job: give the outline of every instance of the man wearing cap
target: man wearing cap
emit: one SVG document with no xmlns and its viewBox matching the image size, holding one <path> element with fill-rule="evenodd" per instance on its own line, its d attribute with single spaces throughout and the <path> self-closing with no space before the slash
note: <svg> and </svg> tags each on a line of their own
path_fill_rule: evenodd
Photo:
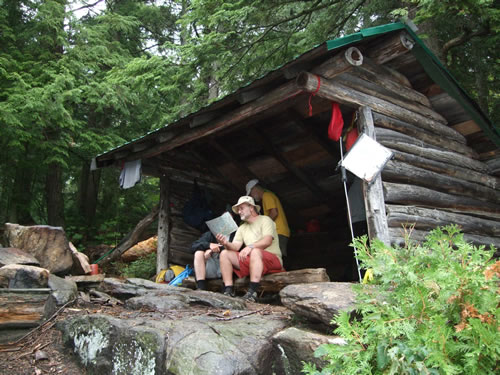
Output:
<svg viewBox="0 0 500 375">
<path fill-rule="evenodd" d="M 216 237 L 219 243 L 225 247 L 220 256 L 220 264 L 222 276 L 225 287 L 224 294 L 234 296 L 233 281 L 233 271 L 239 277 L 250 275 L 250 282 L 248 291 L 243 298 L 249 301 L 255 302 L 262 275 L 269 273 L 283 271 L 282 258 L 275 223 L 267 216 L 259 215 L 260 206 L 255 204 L 254 199 L 249 196 L 242 196 L 232 208 L 234 212 L 238 214 L 243 222 L 239 227 L 232 242 L 228 241 L 223 235 L 219 234 Z"/>
<path fill-rule="evenodd" d="M 263 214 L 270 217 L 276 223 L 276 227 L 279 239 L 279 245 L 283 257 L 287 257 L 287 246 L 290 235 L 290 231 L 285 213 L 278 197 L 272 192 L 265 189 L 259 184 L 259 180 L 253 179 L 248 182 L 246 186 L 246 195 L 252 197 L 257 201 L 262 202 L 263 210 Z"/>
</svg>

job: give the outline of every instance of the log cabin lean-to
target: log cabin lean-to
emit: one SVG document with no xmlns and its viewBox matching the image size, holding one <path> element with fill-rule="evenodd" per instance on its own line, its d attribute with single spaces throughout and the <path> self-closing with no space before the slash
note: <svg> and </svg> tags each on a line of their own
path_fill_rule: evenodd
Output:
<svg viewBox="0 0 500 375">
<path fill-rule="evenodd" d="M 366 29 L 354 34 L 325 42 L 277 69 L 196 112 L 96 157 L 96 167 L 120 166 L 126 161 L 141 160 L 143 174 L 160 177 L 161 198 L 158 231 L 158 269 L 166 268 L 168 263 L 187 264 L 193 260 L 183 250 L 201 234 L 183 222 L 181 211 L 192 191 L 194 178 L 211 196 L 215 212 L 222 212 L 226 203 L 234 203 L 244 192 L 247 181 L 256 177 L 267 188 L 278 195 L 285 209 L 292 233 L 289 243 L 287 270 L 324 267 L 332 281 L 357 280 L 357 274 L 353 269 L 353 256 L 343 183 L 337 166 L 341 157 L 339 145 L 327 137 L 333 102 L 339 103 L 346 128 L 355 117 L 359 132 L 367 134 L 395 153 L 375 182 L 364 184 L 364 197 L 369 236 L 393 244 L 404 244 L 404 225 L 415 224 L 412 239 L 421 241 L 429 229 L 452 223 L 460 225 L 466 239 L 476 244 L 492 244 L 500 250 L 500 130 L 487 117 L 407 24 L 395 23 Z M 311 220 L 316 223 L 314 232 L 306 231 Z"/>
</svg>

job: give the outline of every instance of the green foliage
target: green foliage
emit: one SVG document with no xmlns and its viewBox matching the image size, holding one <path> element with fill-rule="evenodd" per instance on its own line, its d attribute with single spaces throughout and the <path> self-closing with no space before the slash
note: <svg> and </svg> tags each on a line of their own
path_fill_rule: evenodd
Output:
<svg viewBox="0 0 500 375">
<path fill-rule="evenodd" d="M 156 274 L 156 253 L 151 253 L 147 255 L 132 262 L 123 268 L 122 267 L 121 275 L 125 277 L 134 278 L 138 278 L 149 279 Z"/>
<path fill-rule="evenodd" d="M 376 285 L 357 285 L 357 307 L 361 319 L 352 319 L 346 312 L 333 319 L 338 326 L 335 332 L 347 341 L 347 345 L 324 345 L 318 348 L 315 355 L 326 359 L 330 364 L 320 372 L 311 365 L 303 367 L 306 374 L 468 374 L 487 375 L 499 373 L 500 333 L 498 326 L 500 299 L 498 284 L 500 277 L 500 261 L 491 260 L 495 249 L 477 248 L 465 242 L 456 225 L 430 231 L 425 244 L 418 245 L 409 241 L 405 248 L 390 248 L 377 241 L 369 248 L 366 244 L 366 237 L 355 241 L 361 260 L 365 267 L 374 269 Z"/>
</svg>

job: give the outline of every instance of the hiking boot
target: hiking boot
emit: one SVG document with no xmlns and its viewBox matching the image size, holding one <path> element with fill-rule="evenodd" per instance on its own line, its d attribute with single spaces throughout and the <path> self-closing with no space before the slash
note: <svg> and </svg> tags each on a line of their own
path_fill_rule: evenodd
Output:
<svg viewBox="0 0 500 375">
<path fill-rule="evenodd" d="M 235 297 L 235 293 L 233 289 L 226 289 L 223 293 L 223 295 L 231 297 Z"/>
<path fill-rule="evenodd" d="M 243 297 L 244 300 L 250 302 L 257 302 L 257 292 L 249 290 Z"/>
</svg>

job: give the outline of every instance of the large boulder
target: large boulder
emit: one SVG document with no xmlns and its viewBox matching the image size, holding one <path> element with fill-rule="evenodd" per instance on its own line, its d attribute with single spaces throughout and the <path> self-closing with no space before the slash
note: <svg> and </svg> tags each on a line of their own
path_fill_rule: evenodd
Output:
<svg viewBox="0 0 500 375">
<path fill-rule="evenodd" d="M 35 226 L 23 226 L 16 224 L 7 223 L 5 226 L 5 235 L 10 247 L 16 247 L 34 256 L 40 263 L 41 267 L 48 269 L 51 273 L 65 275 L 71 270 L 73 263 L 72 256 L 68 241 L 65 235 L 64 228 L 39 225 Z"/>
<path fill-rule="evenodd" d="M 270 338 L 286 326 L 286 320 L 279 316 L 253 314 L 230 320 L 221 320 L 216 317 L 204 315 L 169 319 L 168 316 L 158 320 L 141 318 L 122 320 L 103 315 L 84 315 L 69 319 L 57 326 L 63 331 L 63 339 L 66 345 L 72 348 L 86 368 L 87 374 L 97 374 L 112 373 L 118 375 L 145 374 L 149 375 L 224 374 L 269 375 L 273 373 L 275 355 Z"/>
<path fill-rule="evenodd" d="M 280 363 L 281 373 L 288 374 L 300 374 L 303 367 L 303 362 L 313 363 L 319 368 L 324 367 L 327 363 L 323 359 L 315 357 L 314 352 L 320 345 L 325 344 L 343 345 L 346 344 L 345 340 L 337 336 L 331 336 L 325 335 L 312 331 L 293 327 L 289 327 L 273 336 L 272 340 L 277 349 L 277 351 L 280 355 Z"/>
<path fill-rule="evenodd" d="M 50 272 L 46 269 L 39 267 L 26 265 L 10 264 L 0 268 L 0 287 L 5 288 L 25 289 L 40 288 L 47 288 Z"/>
<path fill-rule="evenodd" d="M 157 236 L 154 236 L 146 240 L 140 242 L 135 245 L 121 255 L 121 260 L 125 262 L 131 262 L 157 251 Z"/>
<path fill-rule="evenodd" d="M 0 246 L 0 267 L 11 264 L 19 264 L 36 266 L 40 266 L 39 261 L 35 257 L 28 253 L 20 249 L 11 247 L 4 248 Z"/>
<path fill-rule="evenodd" d="M 352 288 L 353 284 L 344 282 L 327 282 L 323 283 L 297 284 L 288 286 L 281 290 L 280 295 L 282 304 L 298 315 L 302 316 L 314 322 L 319 322 L 326 326 L 330 326 L 332 318 L 337 315 L 342 311 L 352 312 L 354 310 L 355 298 L 355 293 Z"/>
</svg>

